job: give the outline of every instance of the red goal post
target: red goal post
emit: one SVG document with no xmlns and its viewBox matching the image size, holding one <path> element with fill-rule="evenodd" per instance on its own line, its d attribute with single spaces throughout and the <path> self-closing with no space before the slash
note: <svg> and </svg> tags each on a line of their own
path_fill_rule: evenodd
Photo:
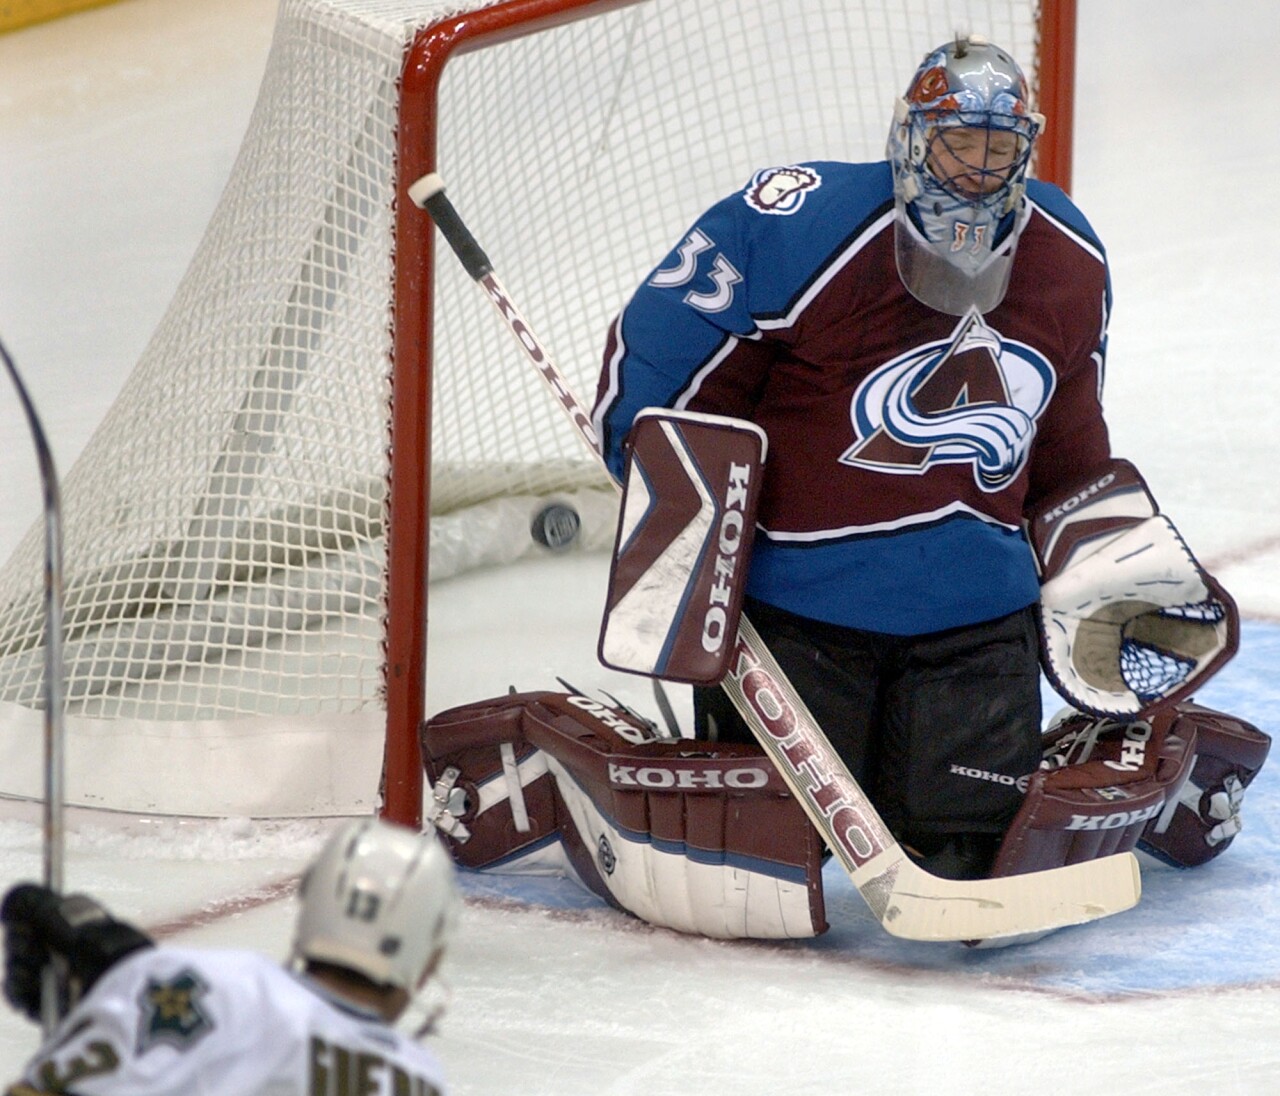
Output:
<svg viewBox="0 0 1280 1096">
<path fill-rule="evenodd" d="M 509 0 L 438 22 L 419 33 L 407 55 L 401 82 L 397 166 L 393 399 L 388 558 L 387 719 L 384 814 L 415 826 L 421 822 L 422 771 L 417 732 L 429 709 L 426 694 L 427 626 L 427 551 L 430 516 L 429 498 L 431 439 L 436 262 L 452 263 L 446 248 L 440 261 L 429 217 L 402 197 L 414 181 L 438 169 L 454 184 L 449 163 L 441 163 L 439 140 L 440 90 L 446 67 L 458 55 L 492 48 L 518 37 L 538 34 L 569 23 L 643 4 L 647 0 Z M 1071 186 L 1076 0 L 1042 0 L 1033 7 L 1034 55 L 1018 54 L 1032 79 L 1038 106 L 1051 120 L 1038 146 L 1034 173 L 1067 189 Z M 936 25 L 914 41 L 920 56 L 939 39 Z M 465 184 L 456 191 L 462 203 L 469 201 Z M 912 70 L 902 67 L 897 74 L 899 85 Z"/>
</svg>

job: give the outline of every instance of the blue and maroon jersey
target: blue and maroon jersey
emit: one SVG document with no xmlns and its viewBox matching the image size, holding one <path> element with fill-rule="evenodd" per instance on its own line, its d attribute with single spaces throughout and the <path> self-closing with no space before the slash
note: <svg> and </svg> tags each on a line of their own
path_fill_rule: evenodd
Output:
<svg viewBox="0 0 1280 1096">
<path fill-rule="evenodd" d="M 1023 511 L 1039 497 L 1086 475 L 1111 455 L 1100 397 L 1110 297 L 1105 253 L 1086 220 L 1059 188 L 1033 181 L 1007 295 L 986 315 L 949 316 L 912 298 L 895 271 L 892 181 L 888 164 L 820 163 L 761 170 L 746 188 L 710 209 L 640 287 L 611 328 L 594 416 L 610 468 L 621 475 L 625 435 L 639 410 L 655 405 L 749 418 L 765 429 L 770 442 L 748 591 L 751 596 L 809 618 L 890 634 L 921 634 L 996 618 L 1036 601 L 1039 581 L 1022 530 Z"/>
</svg>

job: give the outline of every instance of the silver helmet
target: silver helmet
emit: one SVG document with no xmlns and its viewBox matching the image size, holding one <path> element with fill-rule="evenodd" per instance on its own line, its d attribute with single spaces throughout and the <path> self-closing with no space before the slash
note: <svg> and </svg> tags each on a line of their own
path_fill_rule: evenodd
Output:
<svg viewBox="0 0 1280 1096">
<path fill-rule="evenodd" d="M 975 308 L 983 314 L 1000 304 L 1007 290 L 1017 238 L 1026 220 L 1025 181 L 1034 141 L 1044 125 L 1043 116 L 1030 111 L 1027 82 L 1020 68 L 1007 52 L 979 37 L 959 37 L 927 55 L 915 74 L 905 97 L 897 101 L 886 153 L 893 170 L 896 209 L 895 253 L 899 275 L 912 294 L 929 307 L 958 316 Z"/>
<path fill-rule="evenodd" d="M 353 820 L 335 831 L 303 878 L 293 951 L 294 962 L 319 961 L 354 970 L 375 983 L 401 988 L 414 994 L 449 941 L 456 919 L 459 900 L 452 860 L 434 832 L 425 834 L 375 818 Z"/>
</svg>

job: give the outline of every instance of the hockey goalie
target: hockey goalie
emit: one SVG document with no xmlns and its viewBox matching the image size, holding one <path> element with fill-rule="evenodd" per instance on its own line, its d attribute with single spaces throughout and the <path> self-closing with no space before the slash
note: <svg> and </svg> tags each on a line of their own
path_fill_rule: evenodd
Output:
<svg viewBox="0 0 1280 1096">
<path fill-rule="evenodd" d="M 1105 248 L 1064 192 L 1028 176 L 1034 143 L 1046 120 L 1033 110 L 1025 75 L 1005 49 L 963 33 L 927 54 L 895 108 L 884 163 L 821 162 L 768 167 L 703 213 L 646 277 L 611 325 L 590 417 L 514 305 L 433 172 L 410 186 L 594 454 L 624 489 L 599 655 L 606 666 L 693 685 L 696 744 L 643 742 L 644 765 L 589 726 L 581 772 L 565 763 L 583 741 L 573 728 L 520 714 L 498 747 L 502 777 L 474 787 L 511 805 L 486 862 L 526 847 L 531 832 L 573 845 L 613 901 L 654 922 L 725 935 L 819 931 L 822 919 L 761 918 L 731 867 L 767 862 L 771 901 L 783 895 L 784 866 L 801 866 L 812 894 L 812 861 L 760 850 L 742 814 L 758 815 L 771 786 L 710 790 L 710 773 L 680 776 L 689 749 L 711 762 L 731 746 L 735 766 L 765 754 L 809 819 L 887 932 L 913 940 L 1005 939 L 1119 913 L 1139 901 L 1138 841 L 1188 867 L 1223 851 L 1239 826 L 1241 795 L 1265 756 L 1265 734 L 1190 700 L 1237 648 L 1236 606 L 1190 552 L 1132 467 L 1113 459 L 1100 393 L 1111 299 Z M 439 797 L 432 817 L 462 845 L 476 841 L 486 802 L 454 787 L 483 759 L 452 760 L 454 749 L 492 714 L 448 712 L 425 726 L 424 748 Z M 562 805 L 535 816 L 521 798 L 520 741 L 542 754 Z M 1041 667 L 1076 712 L 1042 744 Z M 636 806 L 613 779 L 634 769 L 670 797 Z M 701 925 L 697 897 L 711 893 L 715 915 Z M 619 856 L 624 830 L 642 854 Z"/>
</svg>

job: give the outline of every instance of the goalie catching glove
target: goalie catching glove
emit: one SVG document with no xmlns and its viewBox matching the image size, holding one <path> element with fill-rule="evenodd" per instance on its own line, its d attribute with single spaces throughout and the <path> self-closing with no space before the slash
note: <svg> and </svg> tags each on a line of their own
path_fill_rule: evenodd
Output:
<svg viewBox="0 0 1280 1096">
<path fill-rule="evenodd" d="M 1043 669 L 1056 690 L 1075 707 L 1098 716 L 1132 718 L 1189 696 L 1233 657 L 1238 645 L 1238 612 L 1230 596 L 1199 564 L 1167 517 L 1161 514 L 1143 479 L 1131 463 L 1115 459 L 1078 487 L 1043 501 L 1028 515 L 1028 534 L 1041 574 L 1040 625 Z"/>
</svg>

